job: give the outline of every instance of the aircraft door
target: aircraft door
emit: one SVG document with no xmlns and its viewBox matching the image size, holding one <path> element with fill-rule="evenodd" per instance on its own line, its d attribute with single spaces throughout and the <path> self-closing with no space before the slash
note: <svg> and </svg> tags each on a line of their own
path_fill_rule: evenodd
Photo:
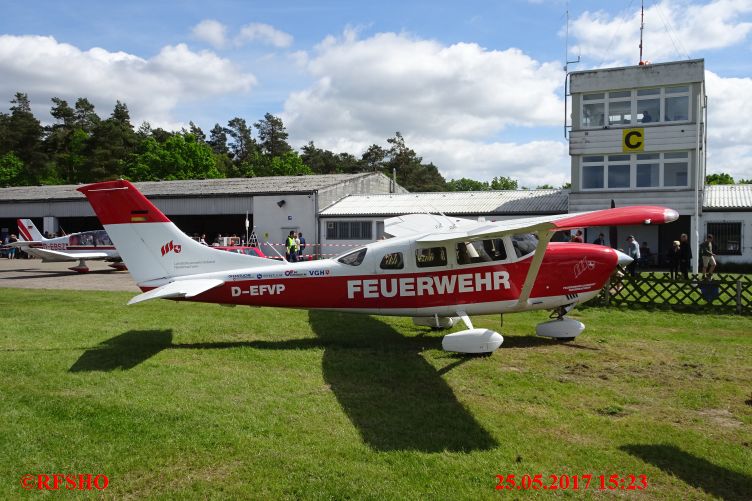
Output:
<svg viewBox="0 0 752 501">
<path fill-rule="evenodd" d="M 401 303 L 399 290 L 400 284 L 400 280 L 410 280 L 409 272 L 414 271 L 414 267 L 410 265 L 410 260 L 414 258 L 414 249 L 408 246 L 401 246 L 384 248 L 374 253 L 375 257 L 372 264 L 373 273 L 379 278 L 379 289 L 384 298 L 378 311 L 381 313 L 396 307 L 402 307 L 396 305 Z M 408 315 L 413 315 L 414 308 L 410 308 L 405 314 Z"/>
</svg>

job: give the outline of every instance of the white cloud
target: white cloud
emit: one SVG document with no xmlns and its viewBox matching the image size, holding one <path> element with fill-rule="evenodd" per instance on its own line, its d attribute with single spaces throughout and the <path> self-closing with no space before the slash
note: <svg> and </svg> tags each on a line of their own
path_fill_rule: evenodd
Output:
<svg viewBox="0 0 752 501">
<path fill-rule="evenodd" d="M 202 21 L 193 28 L 192 32 L 195 38 L 208 43 L 216 48 L 222 48 L 227 45 L 226 33 L 227 29 L 221 22 L 214 20 L 208 19 Z"/>
<path fill-rule="evenodd" d="M 242 27 L 239 34 L 235 40 L 236 45 L 242 45 L 249 41 L 256 41 L 279 48 L 285 48 L 291 46 L 293 42 L 293 37 L 289 34 L 279 30 L 270 25 L 262 23 L 252 23 Z"/>
<path fill-rule="evenodd" d="M 416 140 L 414 149 L 438 166 L 446 166 L 440 170 L 447 179 L 456 179 L 464 177 L 482 180 L 489 180 L 497 176 L 505 176 L 519 181 L 520 185 L 532 188 L 546 184 L 558 187 L 570 181 L 570 160 L 567 143 L 563 141 L 534 141 L 520 144 L 495 142 L 486 144 L 473 141 L 457 140 Z"/>
<path fill-rule="evenodd" d="M 644 52 L 643 59 L 655 62 L 687 58 L 698 51 L 728 47 L 743 42 L 752 30 L 752 23 L 741 19 L 746 14 L 752 12 L 752 3 L 748 0 L 716 0 L 703 4 L 679 0 L 664 0 L 645 9 Z M 571 50 L 571 54 L 577 54 L 613 65 L 636 64 L 639 58 L 640 11 L 636 9 L 612 17 L 603 11 L 593 12 L 586 11 L 570 23 L 570 36 L 576 41 Z"/>
<path fill-rule="evenodd" d="M 185 45 L 165 46 L 154 58 L 146 59 L 123 52 L 110 52 L 98 47 L 83 51 L 72 45 L 58 42 L 53 37 L 2 35 L 0 41 L 0 96 L 7 96 L 8 101 L 15 92 L 28 92 L 33 105 L 48 107 L 50 98 L 55 96 L 68 99 L 71 106 L 77 97 L 85 97 L 95 104 L 101 117 L 109 115 L 116 100 L 120 100 L 128 105 L 134 124 L 146 119 L 153 124 L 174 123 L 171 112 L 180 102 L 200 100 L 212 96 L 249 91 L 257 81 L 252 74 L 243 73 L 230 62 L 209 51 L 193 52 Z"/>
<path fill-rule="evenodd" d="M 289 95 L 282 116 L 294 141 L 314 140 L 320 147 L 357 153 L 372 143 L 382 144 L 397 131 L 402 132 L 411 148 L 452 177 L 462 176 L 489 179 L 504 172 L 510 164 L 526 166 L 514 171 L 526 176 L 525 184 L 542 184 L 531 173 L 532 166 L 542 165 L 538 158 L 500 154 L 507 151 L 529 152 L 537 148 L 493 142 L 510 126 L 545 126 L 562 124 L 563 102 L 560 95 L 563 82 L 563 73 L 558 63 L 540 63 L 515 48 L 502 51 L 488 50 L 472 43 L 459 43 L 447 46 L 434 41 L 417 39 L 406 34 L 384 33 L 360 40 L 355 30 L 347 30 L 341 38 L 327 37 L 308 58 L 307 69 L 317 81 L 310 88 Z M 444 145 L 450 144 L 459 149 L 451 153 Z M 556 174 L 557 178 L 568 177 L 568 172 Z"/>
<path fill-rule="evenodd" d="M 741 178 L 750 179 L 752 175 L 752 126 L 752 78 L 723 78 L 710 71 L 706 71 L 706 83 L 708 99 L 708 173 L 727 172 L 737 179 Z"/>
</svg>

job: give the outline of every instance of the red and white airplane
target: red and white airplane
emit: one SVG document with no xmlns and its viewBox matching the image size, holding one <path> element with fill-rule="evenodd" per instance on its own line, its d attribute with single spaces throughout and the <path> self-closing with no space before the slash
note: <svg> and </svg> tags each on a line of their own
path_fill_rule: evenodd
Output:
<svg viewBox="0 0 752 501">
<path fill-rule="evenodd" d="M 632 258 L 605 246 L 573 243 L 549 243 L 554 231 L 594 226 L 658 224 L 677 220 L 677 212 L 666 207 L 642 206 L 496 222 L 484 222 L 427 214 L 413 214 L 385 220 L 385 230 L 392 238 L 371 243 L 333 259 L 290 263 L 223 252 L 200 244 L 184 234 L 130 183 L 119 179 L 78 188 L 88 199 L 143 293 L 133 298 L 129 304 L 157 298 L 178 299 L 222 304 L 303 308 L 413 317 L 415 324 L 448 329 L 460 318 L 468 329 L 444 336 L 442 343 L 444 350 L 467 353 L 490 353 L 504 342 L 499 332 L 473 328 L 470 315 L 552 309 L 556 318 L 537 327 L 537 335 L 570 340 L 581 333 L 585 325 L 563 316 L 577 304 L 595 297 L 618 266 L 630 263 Z"/>
<path fill-rule="evenodd" d="M 98 230 L 76 233 L 49 239 L 45 238 L 30 219 L 17 219 L 20 241 L 9 244 L 31 255 L 41 258 L 43 262 L 79 261 L 79 264 L 68 269 L 81 273 L 85 273 L 90 270 L 84 261 L 88 260 L 105 260 L 112 261 L 111 267 L 121 271 L 126 269 L 116 249 L 105 230 Z"/>
</svg>

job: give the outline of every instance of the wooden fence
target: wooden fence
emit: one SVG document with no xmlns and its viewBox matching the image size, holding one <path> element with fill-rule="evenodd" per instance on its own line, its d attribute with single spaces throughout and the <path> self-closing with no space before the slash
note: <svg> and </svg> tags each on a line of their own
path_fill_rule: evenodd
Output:
<svg viewBox="0 0 752 501">
<path fill-rule="evenodd" d="M 593 305 L 608 306 L 616 306 L 625 305 L 633 307 L 662 308 L 681 311 L 704 311 L 720 313 L 752 314 L 752 279 L 749 275 L 717 274 L 710 280 L 703 280 L 702 275 L 690 275 L 689 280 L 680 279 L 671 280 L 667 274 L 646 272 L 635 276 L 613 277 L 597 298 L 593 300 Z"/>
</svg>

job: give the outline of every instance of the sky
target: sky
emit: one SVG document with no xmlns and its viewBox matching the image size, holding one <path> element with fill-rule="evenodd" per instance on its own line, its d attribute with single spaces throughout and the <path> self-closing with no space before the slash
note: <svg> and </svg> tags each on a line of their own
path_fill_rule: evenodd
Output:
<svg viewBox="0 0 752 501">
<path fill-rule="evenodd" d="M 89 98 L 102 118 L 110 115 L 117 99 L 127 104 L 136 127 L 146 120 L 153 126 L 177 131 L 192 121 L 206 131 L 239 116 L 252 125 L 267 113 L 282 117 L 294 149 L 313 141 L 317 147 L 359 156 L 371 144 L 383 145 L 398 131 L 425 162 L 433 162 L 447 179 L 466 177 L 485 181 L 502 175 L 519 180 L 521 186 L 562 185 L 570 180 L 570 164 L 565 136 L 564 62 L 569 61 L 569 71 L 636 64 L 639 60 L 639 0 L 588 1 L 584 0 L 428 1 L 289 0 L 284 2 L 236 1 L 24 1 L 0 0 L 0 111 L 7 112 L 15 92 L 28 93 L 36 117 L 48 124 L 52 96 L 66 99 L 72 105 L 79 96 Z M 708 172 L 728 172 L 736 178 L 752 179 L 752 0 L 645 0 L 644 57 L 652 63 L 704 58 L 708 101 Z"/>
</svg>

